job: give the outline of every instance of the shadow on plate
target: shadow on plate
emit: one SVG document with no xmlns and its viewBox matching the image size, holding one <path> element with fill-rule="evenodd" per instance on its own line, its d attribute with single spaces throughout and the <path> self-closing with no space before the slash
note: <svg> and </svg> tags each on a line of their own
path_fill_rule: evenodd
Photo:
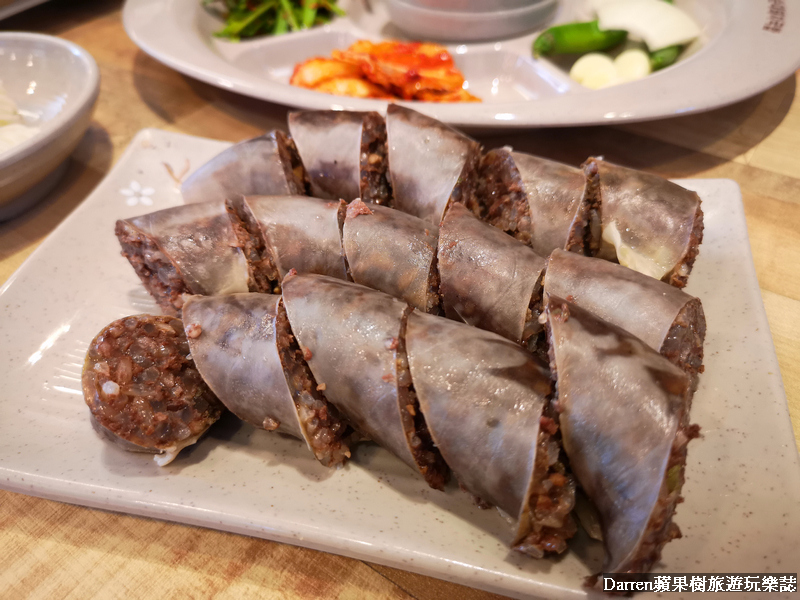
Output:
<svg viewBox="0 0 800 600">
<path fill-rule="evenodd" d="M 103 463 L 109 471 L 130 478 L 149 478 L 168 477 L 179 474 L 185 469 L 190 469 L 204 461 L 220 446 L 226 446 L 239 456 L 251 456 L 269 466 L 280 466 L 294 469 L 305 478 L 313 482 L 320 482 L 334 475 L 337 470 L 326 468 L 318 463 L 303 442 L 290 436 L 265 432 L 241 421 L 231 413 L 226 412 L 222 417 L 197 443 L 182 450 L 174 461 L 165 467 L 159 467 L 152 460 L 152 455 L 128 452 L 119 447 L 107 442 L 103 443 Z"/>
<path fill-rule="evenodd" d="M 357 445 L 349 468 L 361 468 L 380 483 L 393 489 L 414 503 L 432 503 L 492 536 L 501 548 L 506 548 L 512 530 L 507 520 L 495 509 L 482 509 L 477 506 L 469 493 L 462 490 L 452 476 L 443 493 L 432 489 L 406 465 L 373 443 Z M 598 572 L 602 564 L 603 554 L 602 544 L 589 538 L 579 526 L 579 532 L 570 543 L 568 551 L 563 554 L 543 560 L 537 560 L 509 549 L 506 558 L 507 562 L 528 573 L 547 573 L 568 555 L 573 554 L 584 564 L 588 573 Z"/>
<path fill-rule="evenodd" d="M 320 482 L 335 474 L 336 470 L 322 466 L 308 449 L 305 442 L 288 435 L 263 431 L 242 421 L 230 412 L 226 412 L 210 430 L 204 440 L 182 452 L 181 456 L 173 463 L 179 470 L 200 463 L 217 445 L 225 445 L 238 455 L 250 455 L 262 461 L 268 466 L 279 466 L 292 468 L 309 481 Z"/>
</svg>

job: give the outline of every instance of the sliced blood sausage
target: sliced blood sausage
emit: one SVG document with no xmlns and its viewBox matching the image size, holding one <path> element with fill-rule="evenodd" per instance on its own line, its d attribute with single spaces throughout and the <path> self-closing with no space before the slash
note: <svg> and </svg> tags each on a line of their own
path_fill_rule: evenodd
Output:
<svg viewBox="0 0 800 600">
<path fill-rule="evenodd" d="M 194 443 L 221 415 L 224 408 L 202 379 L 189 355 L 189 348 L 182 322 L 177 318 L 166 316 L 136 315 L 117 320 L 103 329 L 90 344 L 85 361 L 82 378 L 83 393 L 93 417 L 106 435 L 112 435 L 124 442 L 128 449 L 133 445 L 157 454 L 156 461 L 162 465 L 171 461 L 181 449 Z"/>
<path fill-rule="evenodd" d="M 659 176 L 616 165 L 597 158 L 590 158 L 583 166 L 591 186 L 591 194 L 600 206 L 602 237 L 600 256 L 678 287 L 685 286 L 697 255 L 703 234 L 703 215 L 700 198 L 697 194 Z"/>
<path fill-rule="evenodd" d="M 320 275 L 293 275 L 284 280 L 283 297 L 290 323 L 317 383 L 325 386 L 326 397 L 352 424 L 356 429 L 388 450 L 422 475 L 432 488 L 442 488 L 446 478 L 446 468 L 438 452 L 433 445 L 416 407 L 417 401 L 408 371 L 404 345 L 405 314 L 410 310 L 406 304 L 385 294 L 356 284 Z"/>
<path fill-rule="evenodd" d="M 281 281 L 292 268 L 300 274 L 310 273 L 327 275 L 347 280 L 347 271 L 342 242 L 342 228 L 345 216 L 345 203 L 340 200 L 335 201 L 299 196 L 253 196 L 243 198 L 237 206 L 242 222 L 251 228 L 256 227 L 270 258 L 270 262 L 277 270 L 277 276 Z"/>
<path fill-rule="evenodd" d="M 546 260 L 539 256 L 528 246 L 477 218 L 463 205 L 453 205 L 445 216 L 439 234 L 438 265 L 445 314 L 449 317 L 498 334 L 518 343 L 526 343 L 542 329 L 538 321 L 541 304 L 541 280 Z"/>
<path fill-rule="evenodd" d="M 556 422 L 549 407 L 552 385 L 546 365 L 518 345 L 493 333 L 450 320 L 414 311 L 409 317 L 406 340 L 411 377 L 428 427 L 435 444 L 463 487 L 482 500 L 498 507 L 515 522 L 510 541 L 517 549 L 540 558 L 546 552 L 563 552 L 576 527 L 570 514 L 574 505 L 575 486 L 560 461 Z"/>
<path fill-rule="evenodd" d="M 706 324 L 701 301 L 666 283 L 623 266 L 599 259 L 580 256 L 574 253 L 557 250 L 549 256 L 544 288 L 545 293 L 568 299 L 604 321 L 625 329 L 691 375 L 696 375 L 702 368 L 703 352 Z"/>
<path fill-rule="evenodd" d="M 485 220 L 530 245 L 537 254 L 547 257 L 555 248 L 590 254 L 596 253 L 599 240 L 596 221 L 597 217 L 592 197 L 587 194 L 587 181 L 581 169 L 535 156 L 502 148 L 488 151 L 481 161 L 480 192 Z"/>
<path fill-rule="evenodd" d="M 294 141 L 281 131 L 272 131 L 262 136 L 238 143 L 225 150 L 200 167 L 182 184 L 181 191 L 185 203 L 221 201 L 242 195 L 301 195 L 306 193 L 306 175 L 298 156 Z"/>
<path fill-rule="evenodd" d="M 210 297 L 191 296 L 186 302 L 183 311 L 184 322 L 190 334 L 188 340 L 192 356 L 202 377 L 226 407 L 243 420 L 263 429 L 280 431 L 304 440 L 320 462 L 328 466 L 342 465 L 350 453 L 344 437 L 348 431 L 347 423 L 340 418 L 337 410 L 326 401 L 324 393 L 320 391 L 294 338 L 279 296 L 249 293 Z"/>
<path fill-rule="evenodd" d="M 301 111 L 289 113 L 288 120 L 289 129 L 309 176 L 312 195 L 320 198 L 350 201 L 360 197 L 364 202 L 387 205 L 390 201 L 391 193 L 387 170 L 386 126 L 382 116 L 375 112 L 333 111 Z"/>
<path fill-rule="evenodd" d="M 380 206 L 369 206 L 358 199 L 349 205 L 343 231 L 344 248 L 353 281 L 403 300 L 413 307 L 426 312 L 438 312 L 440 303 L 438 288 L 439 280 L 436 265 L 436 256 L 438 228 L 428 222 L 403 212 Z"/>
<path fill-rule="evenodd" d="M 473 207 L 481 147 L 477 142 L 443 123 L 410 109 L 391 103 L 387 110 L 387 125 L 389 168 L 394 197 L 392 207 L 428 221 L 438 226 L 450 205 L 455 202 L 461 202 Z"/>
<path fill-rule="evenodd" d="M 216 295 L 249 291 L 250 273 L 246 259 L 238 240 L 224 202 L 219 201 L 178 206 L 137 217 L 117 221 L 115 231 L 122 248 L 122 253 L 129 261 L 145 286 L 165 312 L 178 313 L 182 307 L 182 294 Z"/>
<path fill-rule="evenodd" d="M 603 572 L 649 572 L 667 542 L 681 535 L 672 520 L 683 483 L 687 442 L 697 435 L 697 427 L 689 425 L 688 414 L 692 390 L 689 377 L 665 358 L 626 331 L 598 319 L 583 309 L 561 298 L 550 295 L 545 306 L 551 344 L 551 368 L 557 379 L 558 407 L 564 447 L 576 478 L 598 510 L 606 553 Z"/>
</svg>

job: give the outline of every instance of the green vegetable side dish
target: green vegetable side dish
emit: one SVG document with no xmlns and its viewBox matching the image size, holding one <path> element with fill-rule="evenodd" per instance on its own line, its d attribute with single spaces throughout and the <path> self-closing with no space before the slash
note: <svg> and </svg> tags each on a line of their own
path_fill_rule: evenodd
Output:
<svg viewBox="0 0 800 600">
<path fill-rule="evenodd" d="M 215 32 L 215 36 L 237 41 L 241 39 L 262 35 L 277 35 L 292 31 L 307 29 L 330 22 L 336 16 L 344 16 L 345 12 L 336 4 L 337 0 L 202 0 L 205 6 L 216 9 L 224 15 L 226 22 L 225 28 Z"/>
<path fill-rule="evenodd" d="M 537 37 L 533 45 L 533 53 L 535 57 L 557 54 L 580 54 L 609 49 L 625 41 L 627 37 L 627 32 L 614 30 L 604 31 L 599 29 L 597 20 L 589 22 L 570 23 L 551 27 Z"/>
<path fill-rule="evenodd" d="M 650 53 L 650 58 L 651 70 L 656 71 L 662 69 L 675 63 L 685 47 L 681 45 L 675 45 Z"/>
<path fill-rule="evenodd" d="M 626 40 L 628 32 L 619 30 L 600 30 L 598 21 L 570 23 L 551 27 L 539 35 L 533 43 L 533 57 L 545 56 L 555 54 L 583 54 L 611 49 Z M 675 45 L 650 53 L 650 63 L 652 71 L 660 70 L 675 63 L 684 49 L 685 45 Z M 673 0 L 662 0 L 669 4 L 673 4 Z"/>
</svg>

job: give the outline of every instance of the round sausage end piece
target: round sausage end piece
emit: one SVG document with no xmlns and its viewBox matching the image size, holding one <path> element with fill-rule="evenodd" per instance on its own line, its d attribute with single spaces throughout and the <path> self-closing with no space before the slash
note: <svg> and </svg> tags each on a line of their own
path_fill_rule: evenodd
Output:
<svg viewBox="0 0 800 600">
<path fill-rule="evenodd" d="M 187 339 L 181 320 L 168 316 L 136 315 L 115 321 L 102 330 L 92 342 L 87 352 L 82 379 L 84 397 L 94 419 L 103 429 L 136 446 L 172 456 L 181 448 L 197 440 L 222 414 L 223 406 L 202 380 L 190 356 Z"/>
</svg>

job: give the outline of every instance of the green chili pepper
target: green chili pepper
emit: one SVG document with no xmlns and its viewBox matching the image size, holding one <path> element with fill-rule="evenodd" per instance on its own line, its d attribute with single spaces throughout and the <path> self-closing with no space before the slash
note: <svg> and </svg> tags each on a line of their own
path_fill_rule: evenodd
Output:
<svg viewBox="0 0 800 600">
<path fill-rule="evenodd" d="M 596 20 L 589 22 L 571 23 L 551 27 L 537 37 L 533 45 L 533 52 L 535 57 L 543 55 L 558 54 L 585 53 L 595 51 L 605 50 L 624 42 L 627 37 L 627 32 L 620 30 L 600 30 Z"/>
<path fill-rule="evenodd" d="M 652 71 L 656 71 L 674 64 L 685 46 L 679 45 L 671 46 L 650 53 L 650 62 Z"/>
</svg>

